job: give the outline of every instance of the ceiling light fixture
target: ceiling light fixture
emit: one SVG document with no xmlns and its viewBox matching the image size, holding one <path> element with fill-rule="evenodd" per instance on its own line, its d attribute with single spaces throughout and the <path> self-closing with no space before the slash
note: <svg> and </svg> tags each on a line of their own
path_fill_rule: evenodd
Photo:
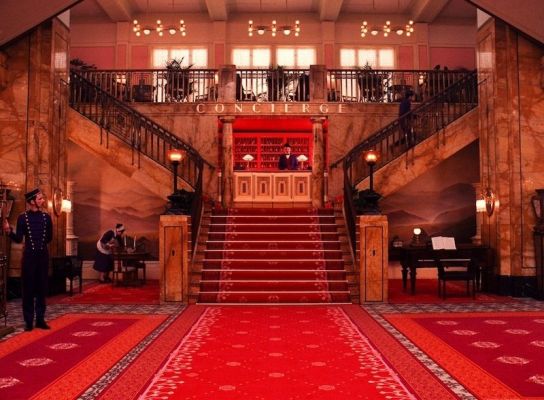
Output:
<svg viewBox="0 0 544 400">
<path fill-rule="evenodd" d="M 410 20 L 404 27 L 400 26 L 395 26 L 394 28 L 391 24 L 391 21 L 387 20 L 385 24 L 381 27 L 377 26 L 369 26 L 368 21 L 364 20 L 361 25 L 360 30 L 361 37 L 365 38 L 369 32 L 373 36 L 377 36 L 381 32 L 384 37 L 388 37 L 391 32 L 393 31 L 400 36 L 404 34 L 409 37 L 413 34 L 414 30 L 414 21 Z"/>
<path fill-rule="evenodd" d="M 161 20 L 157 19 L 155 27 L 147 25 L 142 26 L 138 20 L 134 18 L 133 23 L 133 31 L 137 37 L 140 37 L 142 34 L 146 36 L 150 35 L 154 30 L 160 37 L 164 36 L 165 29 L 163 24 Z M 180 19 L 177 28 L 174 24 L 167 26 L 166 31 L 171 35 L 175 35 L 178 31 L 184 38 L 187 34 L 186 27 L 184 20 Z M 174 0 L 172 0 L 172 10 L 175 14 L 175 4 Z M 149 12 L 149 0 L 147 0 L 147 5 L 146 16 Z"/>
<path fill-rule="evenodd" d="M 261 23 L 255 25 L 253 20 L 248 20 L 248 34 L 251 38 L 256 33 L 260 36 L 264 35 L 267 31 L 271 32 L 271 36 L 276 37 L 278 31 L 282 31 L 285 36 L 289 36 L 293 32 L 296 37 L 300 36 L 301 29 L 300 20 L 296 20 L 294 25 L 290 25 L 286 23 L 285 25 L 278 26 L 277 20 L 272 20 L 272 23 L 269 25 Z M 262 15 L 262 0 L 258 3 L 260 4 L 259 15 Z M 288 10 L 287 0 L 286 1 L 286 13 Z"/>
</svg>

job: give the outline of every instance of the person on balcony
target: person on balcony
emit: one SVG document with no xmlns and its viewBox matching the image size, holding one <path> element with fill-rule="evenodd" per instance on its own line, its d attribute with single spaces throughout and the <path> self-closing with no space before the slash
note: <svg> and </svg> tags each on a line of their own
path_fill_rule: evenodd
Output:
<svg viewBox="0 0 544 400">
<path fill-rule="evenodd" d="M 412 127 L 411 114 L 410 116 L 412 98 L 414 94 L 412 90 L 407 90 L 403 99 L 400 103 L 399 108 L 399 122 L 402 134 L 403 134 L 405 143 L 409 148 L 415 144 L 415 138 L 413 134 Z"/>
<path fill-rule="evenodd" d="M 280 155 L 278 163 L 278 168 L 281 170 L 296 170 L 298 167 L 298 162 L 297 157 L 293 154 L 291 154 L 291 147 L 289 143 L 285 143 L 283 147 L 285 153 Z"/>
<path fill-rule="evenodd" d="M 114 258 L 113 253 L 114 249 L 124 247 L 123 237 L 125 230 L 125 228 L 123 224 L 118 223 L 114 229 L 106 231 L 97 242 L 97 249 L 93 268 L 99 272 L 99 283 L 106 283 L 111 282 L 111 279 L 108 274 L 114 269 Z"/>
<path fill-rule="evenodd" d="M 28 210 L 19 215 L 15 232 L 6 220 L 4 220 L 3 229 L 15 243 L 20 243 L 24 240 L 24 246 L 22 264 L 22 300 L 23 316 L 25 324 L 24 330 L 29 332 L 33 330 L 34 315 L 36 318 L 35 327 L 41 329 L 51 329 L 45 321 L 46 302 L 45 298 L 47 293 L 49 260 L 49 255 L 47 245 L 52 241 L 52 220 L 49 214 L 41 210 L 46 201 L 40 189 L 35 189 L 25 194 Z"/>
</svg>

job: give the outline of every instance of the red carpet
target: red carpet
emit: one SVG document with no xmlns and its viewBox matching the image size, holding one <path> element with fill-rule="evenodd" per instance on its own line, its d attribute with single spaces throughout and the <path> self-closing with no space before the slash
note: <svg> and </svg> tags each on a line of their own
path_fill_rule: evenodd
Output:
<svg viewBox="0 0 544 400">
<path fill-rule="evenodd" d="M 506 312 L 504 313 L 484 313 L 396 314 L 384 314 L 385 318 L 473 393 L 478 399 L 544 399 L 544 320 L 544 312 Z"/>
<path fill-rule="evenodd" d="M 477 292 L 475 300 L 471 295 L 467 297 L 466 290 L 466 286 L 464 282 L 447 282 L 447 288 L 446 290 L 447 296 L 445 300 L 438 296 L 437 290 L 438 286 L 438 279 L 417 279 L 416 284 L 416 291 L 415 295 L 410 294 L 409 287 L 409 283 L 406 292 L 402 287 L 402 279 L 389 279 L 389 303 L 423 303 L 427 304 L 442 303 L 465 303 L 469 302 L 484 303 L 491 303 L 516 302 L 516 300 L 510 297 L 494 295 L 489 293 Z"/>
<path fill-rule="evenodd" d="M 143 394 L 143 398 L 164 399 L 283 399 L 412 399 L 413 396 L 365 337 L 359 332 L 340 307 L 328 306 L 304 307 L 288 306 L 284 307 L 248 306 L 243 308 L 233 307 L 209 307 L 154 378 L 152 383 Z"/>
<path fill-rule="evenodd" d="M 48 304 L 159 304 L 159 282 L 156 280 L 147 280 L 145 285 L 130 287 L 118 286 L 114 286 L 110 284 L 96 284 L 89 287 L 85 286 L 82 294 L 75 294 L 72 296 L 64 295 L 53 297 L 47 300 Z"/>
<path fill-rule="evenodd" d="M 205 253 L 199 298 L 198 303 L 332 303 L 337 302 L 350 303 L 350 298 L 344 268 L 343 253 L 340 246 L 333 209 L 324 210 L 295 208 L 283 209 L 261 209 L 233 209 L 217 211 L 213 214 Z"/>
<path fill-rule="evenodd" d="M 137 344 L 166 319 L 165 315 L 121 315 L 71 314 L 49 322 L 52 327 L 50 331 L 37 330 L 22 334 L 0 343 L 0 398 L 12 400 L 43 399 L 76 399 L 86 388 L 97 380 Z"/>
</svg>

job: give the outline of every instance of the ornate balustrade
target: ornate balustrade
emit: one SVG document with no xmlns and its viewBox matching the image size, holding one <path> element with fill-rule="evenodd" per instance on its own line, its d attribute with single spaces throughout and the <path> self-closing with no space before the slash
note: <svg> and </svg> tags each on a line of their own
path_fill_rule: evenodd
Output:
<svg viewBox="0 0 544 400">
<path fill-rule="evenodd" d="M 91 70 L 77 71 L 80 75 L 117 99 L 126 102 L 145 102 L 164 103 L 185 102 L 189 103 L 230 101 L 243 102 L 311 102 L 311 87 L 325 87 L 325 96 L 316 101 L 333 103 L 342 102 L 359 103 L 363 102 L 380 103 L 399 102 L 408 90 L 414 91 L 416 101 L 423 102 L 442 92 L 448 87 L 468 75 L 471 71 L 425 70 L 379 70 L 357 69 L 336 69 L 326 70 L 326 82 L 311 81 L 315 79 L 323 80 L 322 74 L 311 75 L 310 69 L 229 69 L 230 74 L 222 74 L 223 70 L 190 68 L 177 70 L 157 69 L 127 70 Z M 230 96 L 227 89 L 228 85 L 236 89 Z M 231 77 L 220 83 L 219 75 Z"/>
</svg>

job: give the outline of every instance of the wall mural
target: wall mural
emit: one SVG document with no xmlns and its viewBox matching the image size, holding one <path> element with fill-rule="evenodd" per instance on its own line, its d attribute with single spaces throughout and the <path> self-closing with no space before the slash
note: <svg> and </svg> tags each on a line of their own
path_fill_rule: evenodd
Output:
<svg viewBox="0 0 544 400">
<path fill-rule="evenodd" d="M 382 200 L 380 206 L 382 212 L 388 216 L 390 239 L 397 236 L 406 244 L 410 242 L 413 234 L 413 228 L 418 227 L 424 229 L 429 235 L 440 236 L 454 236 L 458 243 L 470 243 L 470 238 L 474 236 L 476 227 L 475 212 L 475 192 L 472 183 L 479 181 L 479 145 L 476 141 L 416 179 L 397 192 Z"/>
<path fill-rule="evenodd" d="M 138 241 L 142 241 L 154 257 L 158 257 L 158 226 L 160 214 L 165 210 L 166 200 L 153 193 L 113 166 L 70 141 L 68 148 L 69 179 L 75 181 L 74 220 L 75 233 L 79 238 L 79 254 L 85 259 L 94 259 L 96 241 L 105 230 L 110 229 L 118 222 L 126 225 L 128 235 L 138 237 Z M 454 236 L 459 243 L 468 242 L 475 233 L 475 192 L 471 183 L 479 181 L 478 143 L 475 142 L 418 178 L 397 192 L 381 201 L 380 206 L 384 214 L 388 215 L 390 239 L 397 235 L 406 243 L 410 242 L 414 226 L 422 228 L 430 235 Z"/>
<path fill-rule="evenodd" d="M 145 246 L 145 250 L 150 252 L 153 257 L 158 257 L 158 227 L 160 214 L 164 212 L 166 204 L 166 199 L 161 198 L 144 187 L 118 169 L 72 142 L 68 142 L 68 179 L 77 182 L 74 191 L 74 232 L 79 238 L 78 254 L 85 259 L 94 259 L 96 243 L 103 232 L 114 227 L 116 223 L 123 223 L 127 229 L 125 234 L 132 237 L 136 236 L 138 242 Z"/>
</svg>

